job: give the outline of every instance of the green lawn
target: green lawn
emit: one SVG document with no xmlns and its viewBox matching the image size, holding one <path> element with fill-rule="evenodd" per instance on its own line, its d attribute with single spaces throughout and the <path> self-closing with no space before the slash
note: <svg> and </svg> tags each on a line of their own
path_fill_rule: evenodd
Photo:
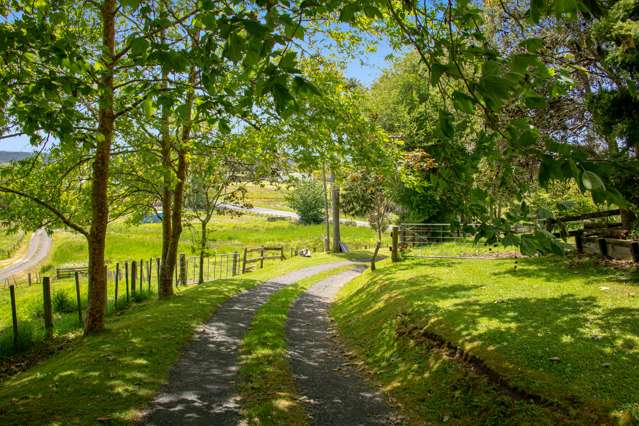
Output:
<svg viewBox="0 0 639 426">
<path fill-rule="evenodd" d="M 347 342 L 355 348 L 381 385 L 401 402 L 415 423 L 450 421 L 454 424 L 594 424 L 618 422 L 628 424 L 639 421 L 639 278 L 636 273 L 598 267 L 591 263 L 542 258 L 511 260 L 412 260 L 393 265 L 385 261 L 383 267 L 348 284 L 341 292 L 332 313 Z M 540 397 L 544 403 L 535 403 L 514 397 L 441 347 L 432 341 L 432 335 L 438 336 L 480 359 L 486 366 L 499 374 L 509 386 Z"/>
<path fill-rule="evenodd" d="M 191 335 L 195 327 L 210 317 L 224 300 L 241 291 L 259 284 L 265 280 L 299 268 L 337 260 L 334 256 L 318 255 L 311 258 L 296 258 L 235 279 L 221 280 L 199 286 L 192 286 L 169 300 L 148 302 L 135 305 L 107 318 L 108 331 L 97 336 L 78 338 L 77 334 L 66 349 L 27 371 L 2 382 L 0 389 L 0 416 L 2 424 L 94 424 L 98 423 L 127 424 L 134 421 L 139 410 L 151 400 L 155 392 L 167 376 L 169 367 L 177 360 L 180 349 Z"/>
<path fill-rule="evenodd" d="M 306 289 L 325 278 L 353 268 L 352 266 L 346 266 L 318 274 L 281 289 L 272 296 L 267 303 L 260 308 L 252 321 L 251 329 L 244 338 L 242 346 L 242 360 L 240 372 L 241 381 L 240 386 L 243 407 L 250 424 L 263 425 L 303 425 L 307 423 L 307 415 L 297 400 L 296 387 L 286 358 L 287 344 L 285 333 L 285 325 L 289 309 L 294 302 Z"/>
<path fill-rule="evenodd" d="M 437 257 L 511 257 L 520 255 L 519 249 L 515 247 L 506 247 L 500 244 L 488 245 L 482 243 L 474 244 L 472 239 L 447 242 L 440 242 L 428 244 L 423 244 L 412 247 L 408 247 L 405 253 L 408 257 L 414 256 Z"/>
</svg>

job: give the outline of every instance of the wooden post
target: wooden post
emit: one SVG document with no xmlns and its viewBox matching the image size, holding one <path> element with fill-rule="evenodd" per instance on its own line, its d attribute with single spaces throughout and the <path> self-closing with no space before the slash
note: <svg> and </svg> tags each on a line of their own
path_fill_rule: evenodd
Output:
<svg viewBox="0 0 639 426">
<path fill-rule="evenodd" d="M 187 269 L 186 258 L 185 254 L 180 254 L 180 284 L 182 285 L 186 285 L 187 277 Z"/>
<path fill-rule="evenodd" d="M 144 262 L 142 258 L 140 261 L 139 269 L 140 267 L 139 282 L 139 287 L 140 293 L 143 293 L 144 272 Z"/>
<path fill-rule="evenodd" d="M 76 295 L 77 303 L 78 315 L 80 327 L 84 326 L 83 325 L 82 311 L 80 295 L 80 287 L 79 274 L 76 270 L 75 275 L 75 283 Z"/>
<path fill-rule="evenodd" d="M 9 286 L 10 291 L 11 307 L 12 316 L 13 336 L 13 341 L 15 347 L 18 343 L 18 329 L 17 314 L 15 294 L 15 290 L 14 285 Z"/>
<path fill-rule="evenodd" d="M 28 286 L 30 287 L 32 284 L 32 278 L 31 273 L 28 273 Z"/>
<path fill-rule="evenodd" d="M 260 269 L 263 269 L 264 261 L 264 247 L 261 247 L 260 252 Z"/>
<path fill-rule="evenodd" d="M 280 251 L 281 259 L 282 261 L 286 259 L 284 253 L 284 246 L 282 246 L 280 247 Z"/>
<path fill-rule="evenodd" d="M 608 250 L 607 243 L 605 238 L 599 238 L 598 241 L 600 252 L 601 256 L 604 258 L 608 258 Z"/>
<path fill-rule="evenodd" d="M 125 264 L 125 274 L 126 294 L 126 302 L 129 303 L 130 299 L 130 293 L 129 280 L 128 261 L 126 261 Z"/>
<path fill-rule="evenodd" d="M 376 264 L 375 266 L 376 258 L 377 256 L 381 245 L 381 241 L 378 241 L 375 246 L 374 252 L 371 261 L 371 271 L 375 271 L 376 269 Z"/>
<path fill-rule="evenodd" d="M 238 271 L 238 261 L 239 255 L 237 252 L 233 252 L 232 263 L 232 276 L 236 276 Z"/>
<path fill-rule="evenodd" d="M 119 263 L 116 263 L 116 267 L 114 279 L 115 291 L 115 296 L 114 301 L 115 309 L 117 309 L 118 296 L 118 292 L 119 274 L 120 274 L 119 267 Z"/>
<path fill-rule="evenodd" d="M 151 284 L 152 266 L 152 259 L 149 259 L 148 263 L 147 261 L 147 283 L 149 294 L 151 291 Z"/>
<path fill-rule="evenodd" d="M 43 281 L 42 285 L 43 291 L 43 305 L 44 317 L 45 333 L 47 338 L 51 338 L 53 335 L 53 322 L 52 309 L 51 296 L 50 281 L 50 277 L 46 276 L 48 277 L 43 277 Z"/>
<path fill-rule="evenodd" d="M 246 273 L 247 255 L 247 248 L 244 249 L 243 259 L 242 270 L 242 274 Z"/>
<path fill-rule="evenodd" d="M 156 259 L 156 269 L 157 277 L 158 293 L 159 295 L 160 283 L 160 278 L 161 262 L 159 257 L 157 258 Z"/>
<path fill-rule="evenodd" d="M 399 227 L 395 225 L 393 226 L 392 227 L 391 233 L 392 241 L 392 252 L 391 259 L 392 257 L 392 262 L 398 262 L 399 260 L 399 251 L 398 247 L 399 243 L 398 239 L 399 233 Z"/>
<path fill-rule="evenodd" d="M 633 260 L 635 263 L 639 263 L 639 242 L 635 241 L 631 243 L 631 252 Z"/>
<path fill-rule="evenodd" d="M 135 296 L 136 292 L 137 271 L 137 264 L 135 260 L 131 262 L 131 292 L 132 296 Z"/>
<path fill-rule="evenodd" d="M 583 234 L 581 233 L 579 233 L 575 235 L 575 244 L 577 253 L 582 254 L 583 252 Z"/>
</svg>

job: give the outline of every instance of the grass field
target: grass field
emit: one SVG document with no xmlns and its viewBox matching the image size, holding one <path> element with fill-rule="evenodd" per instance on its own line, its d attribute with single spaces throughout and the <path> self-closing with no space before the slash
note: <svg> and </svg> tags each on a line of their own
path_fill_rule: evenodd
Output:
<svg viewBox="0 0 639 426">
<path fill-rule="evenodd" d="M 2 424 L 28 424 L 41 423 L 45 418 L 47 424 L 129 424 L 135 421 L 138 411 L 148 403 L 168 374 L 168 370 L 178 357 L 180 349 L 191 335 L 195 327 L 210 317 L 223 301 L 242 290 L 252 287 L 274 276 L 284 274 L 295 269 L 336 260 L 336 256 L 318 255 L 311 258 L 298 257 L 240 278 L 218 281 L 198 286 L 191 286 L 170 300 L 154 301 L 138 304 L 107 318 L 108 331 L 100 335 L 74 340 L 66 349 L 27 371 L 4 381 L 0 387 L 0 416 Z"/>
<path fill-rule="evenodd" d="M 0 260 L 9 258 L 13 256 L 19 248 L 19 246 L 28 240 L 29 235 L 23 232 L 13 233 L 7 233 L 6 231 L 0 230 Z"/>
<path fill-rule="evenodd" d="M 209 251 L 219 253 L 240 252 L 245 247 L 258 247 L 262 245 L 284 245 L 287 249 L 291 247 L 308 247 L 321 249 L 324 233 L 324 225 L 301 225 L 288 221 L 278 221 L 270 222 L 263 216 L 244 215 L 242 216 L 216 216 L 209 227 Z M 121 223 L 114 223 L 108 228 L 106 258 L 108 263 L 133 259 L 156 257 L 161 251 L 161 224 L 132 225 Z M 69 232 L 56 232 L 54 236 L 53 251 L 47 263 L 54 265 L 86 264 L 87 251 L 85 238 Z M 374 231 L 364 227 L 342 226 L 342 239 L 351 247 L 373 246 L 376 239 Z M 197 226 L 184 229 L 179 252 L 191 254 L 196 253 L 200 233 Z"/>
<path fill-rule="evenodd" d="M 341 292 L 332 313 L 346 342 L 356 349 L 378 382 L 398 400 L 416 424 L 449 422 L 453 424 L 635 424 L 639 421 L 639 278 L 636 273 L 599 267 L 588 262 L 535 258 L 512 260 L 411 260 L 392 265 L 385 262 L 383 267 L 348 284 Z"/>
<path fill-rule="evenodd" d="M 244 184 L 247 190 L 246 197 L 246 201 L 250 203 L 255 207 L 259 207 L 287 211 L 292 211 L 285 198 L 290 191 L 289 185 L 285 184 L 276 185 L 268 183 L 264 183 L 262 184 Z"/>
<path fill-rule="evenodd" d="M 307 423 L 307 415 L 299 402 L 294 379 L 291 374 L 286 356 L 287 350 L 287 343 L 285 335 L 285 327 L 289 309 L 296 299 L 308 288 L 319 281 L 328 277 L 353 268 L 352 266 L 346 266 L 318 274 L 288 286 L 278 291 L 258 311 L 252 321 L 251 328 L 244 338 L 242 346 L 242 361 L 240 371 L 240 387 L 243 407 L 250 424 L 267 425 L 303 425 Z"/>
</svg>

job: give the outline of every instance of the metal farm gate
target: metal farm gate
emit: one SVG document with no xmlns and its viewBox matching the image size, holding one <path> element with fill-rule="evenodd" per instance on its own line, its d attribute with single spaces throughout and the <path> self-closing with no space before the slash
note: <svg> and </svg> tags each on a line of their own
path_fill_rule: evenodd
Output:
<svg viewBox="0 0 639 426">
<path fill-rule="evenodd" d="M 481 242 L 475 245 L 474 240 L 477 228 L 481 225 L 475 223 L 460 225 L 453 225 L 449 223 L 403 223 L 393 229 L 397 246 L 397 251 L 405 257 L 483 257 L 506 256 L 512 254 L 512 250 L 499 245 L 487 245 Z"/>
</svg>

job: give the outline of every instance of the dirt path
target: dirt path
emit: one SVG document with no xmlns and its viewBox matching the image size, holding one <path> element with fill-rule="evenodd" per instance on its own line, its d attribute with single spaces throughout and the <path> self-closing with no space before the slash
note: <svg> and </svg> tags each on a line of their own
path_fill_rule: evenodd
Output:
<svg viewBox="0 0 639 426">
<path fill-rule="evenodd" d="M 37 267 L 39 263 L 43 261 L 47 256 L 51 248 L 52 241 L 44 229 L 38 229 L 31 237 L 26 254 L 8 266 L 0 270 L 0 283 L 14 275 L 25 273 Z"/>
<path fill-rule="evenodd" d="M 399 423 L 399 419 L 377 391 L 367 381 L 357 369 L 351 366 L 342 353 L 339 346 L 331 336 L 332 332 L 328 315 L 328 307 L 339 289 L 361 273 L 363 267 L 332 276 L 315 284 L 295 302 L 290 311 L 286 326 L 291 369 L 294 376 L 306 410 L 311 416 L 311 424 L 324 426 L 333 425 L 390 425 Z"/>
<path fill-rule="evenodd" d="M 167 385 L 163 385 L 155 399 L 141 420 L 141 424 L 167 425 L 190 424 L 215 425 L 236 425 L 241 422 L 241 418 L 238 393 L 235 385 L 239 368 L 239 349 L 242 339 L 249 327 L 256 311 L 278 289 L 321 272 L 347 265 L 352 263 L 344 261 L 310 267 L 296 271 L 272 280 L 258 287 L 240 294 L 224 303 L 211 319 L 197 331 L 192 340 L 185 348 L 180 359 L 171 369 Z"/>
</svg>

